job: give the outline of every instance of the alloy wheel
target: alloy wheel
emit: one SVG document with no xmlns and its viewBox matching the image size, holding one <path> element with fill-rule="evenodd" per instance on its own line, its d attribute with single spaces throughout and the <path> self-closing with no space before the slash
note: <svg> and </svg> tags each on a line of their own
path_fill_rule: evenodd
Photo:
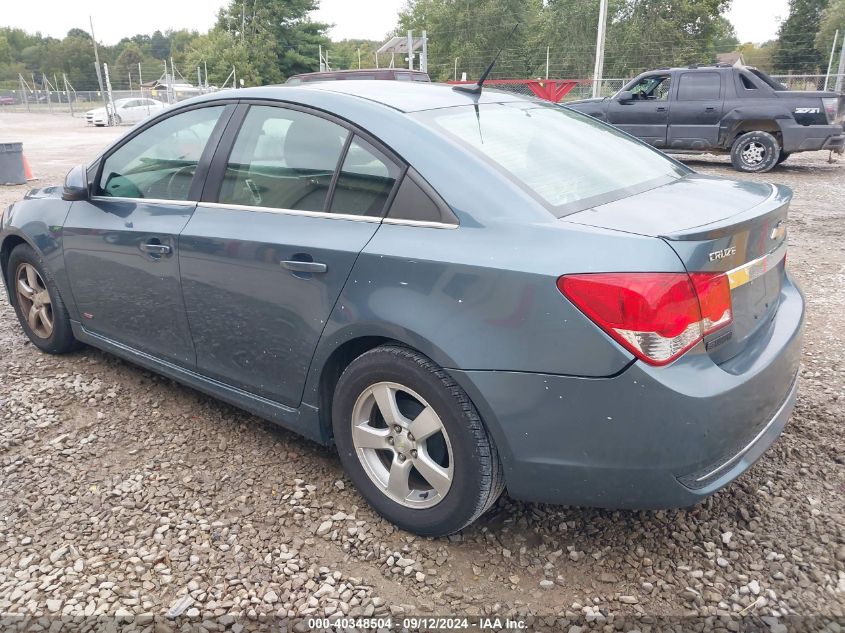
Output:
<svg viewBox="0 0 845 633">
<path fill-rule="evenodd" d="M 16 294 L 21 313 L 25 317 L 28 327 L 35 336 L 42 339 L 49 339 L 53 332 L 53 313 L 50 295 L 41 276 L 34 266 L 28 263 L 21 263 L 16 272 Z"/>
<path fill-rule="evenodd" d="M 352 413 L 352 441 L 358 458 L 372 482 L 390 499 L 408 508 L 427 508 L 438 504 L 443 500 L 451 487 L 454 473 L 453 453 L 447 432 L 439 415 L 418 393 L 403 385 L 391 382 L 379 382 L 365 389 L 357 399 Z"/>
<path fill-rule="evenodd" d="M 761 143 L 754 141 L 748 143 L 742 148 L 741 155 L 743 160 L 746 164 L 754 166 L 758 165 L 764 161 L 766 154 L 766 148 Z"/>
</svg>

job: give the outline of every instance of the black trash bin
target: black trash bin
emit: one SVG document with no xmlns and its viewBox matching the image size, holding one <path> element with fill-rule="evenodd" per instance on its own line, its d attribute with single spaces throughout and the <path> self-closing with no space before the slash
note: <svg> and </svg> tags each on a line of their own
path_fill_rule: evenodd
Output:
<svg viewBox="0 0 845 633">
<path fill-rule="evenodd" d="M 0 185 L 17 185 L 27 183 L 26 179 L 23 161 L 23 143 L 0 143 Z"/>
</svg>

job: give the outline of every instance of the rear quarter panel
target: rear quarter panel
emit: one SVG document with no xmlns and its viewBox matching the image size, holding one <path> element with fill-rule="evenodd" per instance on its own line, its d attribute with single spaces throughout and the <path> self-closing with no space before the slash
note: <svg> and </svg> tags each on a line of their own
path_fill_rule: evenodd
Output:
<svg viewBox="0 0 845 633">
<path fill-rule="evenodd" d="M 624 369 L 634 358 L 609 338 L 561 295 L 555 280 L 563 273 L 621 270 L 683 271 L 680 260 L 662 240 L 585 227 L 568 226 L 552 218 L 545 224 L 489 224 L 484 227 L 461 226 L 455 230 L 383 224 L 360 255 L 330 317 L 317 350 L 304 400 L 316 405 L 320 371 L 331 352 L 348 341 L 362 336 L 380 336 L 403 342 L 419 350 L 445 368 L 488 371 L 501 370 L 595 377 L 612 375 Z"/>
</svg>

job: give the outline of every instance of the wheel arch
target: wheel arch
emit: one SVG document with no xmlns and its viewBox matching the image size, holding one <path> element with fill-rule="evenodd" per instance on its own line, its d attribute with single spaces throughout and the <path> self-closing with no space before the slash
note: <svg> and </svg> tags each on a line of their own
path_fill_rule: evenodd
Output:
<svg viewBox="0 0 845 633">
<path fill-rule="evenodd" d="M 302 403 L 317 408 L 321 436 L 329 442 L 332 442 L 332 403 L 334 390 L 343 371 L 359 356 L 379 346 L 391 344 L 407 347 L 426 356 L 443 369 L 453 366 L 450 357 L 429 341 L 406 332 L 397 332 L 375 327 L 364 329 L 354 326 L 330 335 L 324 334 L 323 341 L 333 341 L 333 346 L 325 344 L 319 348 L 311 368 Z"/>
<path fill-rule="evenodd" d="M 18 246 L 25 243 L 38 252 L 38 248 L 31 241 L 16 233 L 5 236 L 0 245 L 0 269 L 6 289 L 7 296 L 11 303 L 11 290 L 6 282 L 7 268 L 11 252 Z"/>
<path fill-rule="evenodd" d="M 767 132 L 774 135 L 783 146 L 783 124 L 788 122 L 780 112 L 771 112 L 751 114 L 738 109 L 729 112 L 724 116 L 721 123 L 720 144 L 725 150 L 730 150 L 737 138 L 746 133 L 757 131 Z"/>
</svg>

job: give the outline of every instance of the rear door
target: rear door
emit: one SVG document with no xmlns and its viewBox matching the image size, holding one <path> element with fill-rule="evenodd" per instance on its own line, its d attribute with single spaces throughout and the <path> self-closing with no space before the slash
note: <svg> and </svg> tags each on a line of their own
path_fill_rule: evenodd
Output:
<svg viewBox="0 0 845 633">
<path fill-rule="evenodd" d="M 723 109 L 725 85 L 723 87 L 722 74 L 718 71 L 692 71 L 679 73 L 675 95 L 669 117 L 669 132 L 668 147 L 675 149 L 706 150 L 712 148 L 718 143 L 719 127 Z"/>
<path fill-rule="evenodd" d="M 671 73 L 652 73 L 642 77 L 634 84 L 626 88 L 633 93 L 633 100 L 624 102 L 612 99 L 608 107 L 607 116 L 608 122 L 630 134 L 656 147 L 666 147 L 667 129 L 669 118 L 669 96 L 671 88 Z"/>
<path fill-rule="evenodd" d="M 72 204 L 63 229 L 64 256 L 73 294 L 82 317 L 82 326 L 89 332 L 184 366 L 193 367 L 195 358 L 180 286 L 177 237 L 190 218 L 198 199 L 202 176 L 223 126 L 225 105 L 214 105 L 188 110 L 163 119 L 133 135 L 103 158 L 91 198 Z"/>
<path fill-rule="evenodd" d="M 197 355 L 197 370 L 211 377 L 288 406 L 299 405 L 311 359 L 327 319 L 360 251 L 373 236 L 402 172 L 399 162 L 337 120 L 305 109 L 257 103 L 241 106 L 226 132 L 207 179 L 202 200 L 180 237 L 180 268 L 188 319 Z"/>
</svg>

